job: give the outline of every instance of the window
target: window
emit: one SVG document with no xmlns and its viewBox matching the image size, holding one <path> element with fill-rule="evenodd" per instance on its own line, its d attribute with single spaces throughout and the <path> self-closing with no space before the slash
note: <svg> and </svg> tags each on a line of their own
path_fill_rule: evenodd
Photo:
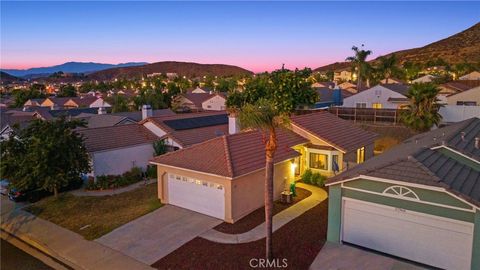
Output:
<svg viewBox="0 0 480 270">
<path fill-rule="evenodd" d="M 477 102 L 475 101 L 457 101 L 457 105 L 472 106 L 477 106 Z"/>
<path fill-rule="evenodd" d="M 356 104 L 356 108 L 366 108 L 366 105 L 368 104 L 361 102 L 357 102 Z"/>
<path fill-rule="evenodd" d="M 365 147 L 360 147 L 362 148 L 357 149 L 357 163 L 359 164 L 364 162 L 365 160 Z"/>
<path fill-rule="evenodd" d="M 310 153 L 310 168 L 325 170 L 328 170 L 328 156 L 324 154 Z"/>
<path fill-rule="evenodd" d="M 372 106 L 372 108 L 377 109 L 381 109 L 382 108 L 382 104 L 380 103 L 373 103 Z"/>
</svg>

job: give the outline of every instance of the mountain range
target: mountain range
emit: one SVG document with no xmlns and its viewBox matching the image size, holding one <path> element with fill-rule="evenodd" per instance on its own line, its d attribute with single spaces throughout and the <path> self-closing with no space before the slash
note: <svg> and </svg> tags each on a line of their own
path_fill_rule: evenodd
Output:
<svg viewBox="0 0 480 270">
<path fill-rule="evenodd" d="M 100 71 L 89 74 L 86 78 L 97 80 L 109 80 L 115 78 L 128 78 L 139 77 L 154 73 L 176 73 L 180 76 L 194 77 L 209 76 L 224 76 L 243 75 L 254 74 L 250 71 L 237 66 L 221 64 L 204 64 L 185 62 L 166 61 L 164 62 L 159 62 L 140 66 L 124 67 L 114 68 Z"/>
<path fill-rule="evenodd" d="M 390 56 L 391 54 L 395 54 L 399 62 L 402 63 L 408 61 L 419 63 L 424 63 L 430 60 L 434 60 L 440 58 L 451 64 L 464 63 L 480 63 L 480 23 L 478 23 L 473 26 L 461 32 L 441 40 L 432 43 L 422 47 L 398 51 L 387 54 L 386 56 Z M 350 67 L 350 62 L 338 62 L 317 68 L 313 71 L 320 71 L 336 70 Z M 370 61 L 370 62 L 374 62 L 378 60 L 377 58 Z"/>
<path fill-rule="evenodd" d="M 1 69 L 0 71 L 5 72 L 9 74 L 17 77 L 30 78 L 34 78 L 47 76 L 55 72 L 61 71 L 67 73 L 89 73 L 102 70 L 119 67 L 124 67 L 144 65 L 149 63 L 143 62 L 133 62 L 117 64 L 111 64 L 88 62 L 69 62 L 62 64 L 48 67 L 44 67 L 25 69 Z"/>
</svg>

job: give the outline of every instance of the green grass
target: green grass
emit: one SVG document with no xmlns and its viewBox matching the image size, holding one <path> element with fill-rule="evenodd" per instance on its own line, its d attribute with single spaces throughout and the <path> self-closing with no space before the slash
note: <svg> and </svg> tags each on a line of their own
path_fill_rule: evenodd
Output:
<svg viewBox="0 0 480 270">
<path fill-rule="evenodd" d="M 95 197 L 78 197 L 68 193 L 59 195 L 57 199 L 50 197 L 42 200 L 28 207 L 28 211 L 40 217 L 77 233 L 89 240 L 95 239 L 126 223 L 155 210 L 162 206 L 157 196 L 157 184 L 151 184 L 135 190 L 111 196 Z"/>
</svg>

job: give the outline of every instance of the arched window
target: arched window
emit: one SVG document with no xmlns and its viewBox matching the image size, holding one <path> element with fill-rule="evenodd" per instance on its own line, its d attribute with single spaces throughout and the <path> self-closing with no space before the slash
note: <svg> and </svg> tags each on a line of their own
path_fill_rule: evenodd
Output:
<svg viewBox="0 0 480 270">
<path fill-rule="evenodd" d="M 408 198 L 412 199 L 419 200 L 419 198 L 417 194 L 409 188 L 401 186 L 393 186 L 386 188 L 383 192 L 383 194 L 387 194 L 403 198 Z"/>
</svg>

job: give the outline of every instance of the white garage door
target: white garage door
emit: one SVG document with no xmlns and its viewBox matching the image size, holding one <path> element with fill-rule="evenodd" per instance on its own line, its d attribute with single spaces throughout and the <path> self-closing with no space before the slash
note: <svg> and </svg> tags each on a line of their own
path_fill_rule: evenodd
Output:
<svg viewBox="0 0 480 270">
<path fill-rule="evenodd" d="M 169 174 L 168 177 L 168 191 L 169 203 L 177 206 L 215 217 L 223 220 L 225 216 L 225 187 L 222 185 L 199 179 L 195 179 L 177 175 Z"/>
<path fill-rule="evenodd" d="M 473 240 L 473 224 L 423 214 L 396 208 L 354 200 L 344 199 L 343 203 L 342 240 L 347 242 L 429 265 L 447 269 L 470 269 Z"/>
</svg>

